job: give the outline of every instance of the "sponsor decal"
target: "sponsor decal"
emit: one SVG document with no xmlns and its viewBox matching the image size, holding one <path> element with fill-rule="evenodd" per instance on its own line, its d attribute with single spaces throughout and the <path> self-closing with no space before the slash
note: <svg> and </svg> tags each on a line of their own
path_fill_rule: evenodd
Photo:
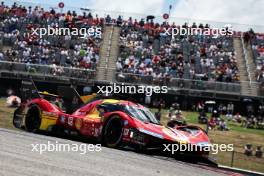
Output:
<svg viewBox="0 0 264 176">
<path fill-rule="evenodd" d="M 75 125 L 76 129 L 80 130 L 82 126 L 82 120 L 79 118 L 78 117 L 75 121 Z"/>
<path fill-rule="evenodd" d="M 127 129 L 125 128 L 123 132 L 124 137 L 125 136 L 128 136 L 129 134 L 129 129 Z"/>
<path fill-rule="evenodd" d="M 68 124 L 69 126 L 73 126 L 73 117 L 68 117 Z"/>
<path fill-rule="evenodd" d="M 60 117 L 60 121 L 63 125 L 65 122 L 65 117 L 66 116 L 62 115 Z"/>
</svg>

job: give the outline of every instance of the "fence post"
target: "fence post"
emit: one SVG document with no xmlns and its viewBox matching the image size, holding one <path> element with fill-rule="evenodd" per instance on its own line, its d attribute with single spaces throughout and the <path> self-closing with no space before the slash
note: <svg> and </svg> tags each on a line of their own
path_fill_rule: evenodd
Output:
<svg viewBox="0 0 264 176">
<path fill-rule="evenodd" d="M 206 122 L 206 130 L 205 131 L 208 136 L 209 130 L 209 121 L 207 117 Z"/>
<path fill-rule="evenodd" d="M 234 159 L 234 155 L 235 151 L 233 149 L 232 154 L 231 163 L 231 167 L 233 167 Z"/>
</svg>

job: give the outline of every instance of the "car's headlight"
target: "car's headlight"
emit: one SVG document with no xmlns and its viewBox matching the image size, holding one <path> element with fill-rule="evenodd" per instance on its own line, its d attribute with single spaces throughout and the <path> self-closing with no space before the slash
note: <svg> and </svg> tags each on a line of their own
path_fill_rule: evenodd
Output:
<svg viewBox="0 0 264 176">
<path fill-rule="evenodd" d="M 161 135 L 157 133 L 153 132 L 140 128 L 139 131 L 145 134 L 146 134 L 162 139 L 163 139 L 165 138 Z"/>
</svg>

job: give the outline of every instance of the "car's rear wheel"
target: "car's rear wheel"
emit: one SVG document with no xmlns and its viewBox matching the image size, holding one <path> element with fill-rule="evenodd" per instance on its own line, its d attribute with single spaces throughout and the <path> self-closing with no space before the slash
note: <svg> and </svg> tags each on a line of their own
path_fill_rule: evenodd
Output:
<svg viewBox="0 0 264 176">
<path fill-rule="evenodd" d="M 39 128 L 41 123 L 40 112 L 40 111 L 37 105 L 32 105 L 29 109 L 26 115 L 25 124 L 26 130 L 30 132 L 36 132 Z"/>
<path fill-rule="evenodd" d="M 113 148 L 117 147 L 121 144 L 123 131 L 123 126 L 121 118 L 119 116 L 115 115 L 116 116 L 113 116 L 107 121 L 103 131 L 103 142 L 107 147 L 111 147 Z"/>
</svg>

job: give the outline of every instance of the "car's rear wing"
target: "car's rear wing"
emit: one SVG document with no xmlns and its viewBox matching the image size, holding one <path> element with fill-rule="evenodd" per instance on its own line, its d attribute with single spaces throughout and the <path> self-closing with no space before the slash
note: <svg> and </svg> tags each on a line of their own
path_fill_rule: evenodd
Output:
<svg viewBox="0 0 264 176">
<path fill-rule="evenodd" d="M 40 98 L 40 95 L 33 81 L 31 80 L 33 79 L 28 79 L 30 80 L 22 80 L 21 87 L 20 92 L 21 90 L 21 101 L 24 102 L 25 102 L 32 99 L 36 98 Z"/>
<path fill-rule="evenodd" d="M 64 105 L 66 108 L 66 112 L 68 113 L 72 113 L 77 109 L 81 107 L 84 103 L 76 89 L 72 87 L 66 86 L 59 86 L 58 89 L 58 95 L 63 98 L 64 104 Z"/>
<path fill-rule="evenodd" d="M 79 94 L 73 87 L 67 86 L 59 86 L 57 91 L 58 95 L 51 94 L 47 92 L 39 92 L 33 80 L 31 79 L 27 79 L 29 80 L 22 80 L 21 87 L 21 96 L 22 102 L 26 102 L 32 100 L 30 99 L 39 98 L 45 98 L 46 96 L 51 97 L 49 96 L 55 97 L 59 97 L 63 99 L 63 103 L 67 113 L 71 113 L 75 111 L 77 109 L 84 104 L 84 103 Z"/>
</svg>

